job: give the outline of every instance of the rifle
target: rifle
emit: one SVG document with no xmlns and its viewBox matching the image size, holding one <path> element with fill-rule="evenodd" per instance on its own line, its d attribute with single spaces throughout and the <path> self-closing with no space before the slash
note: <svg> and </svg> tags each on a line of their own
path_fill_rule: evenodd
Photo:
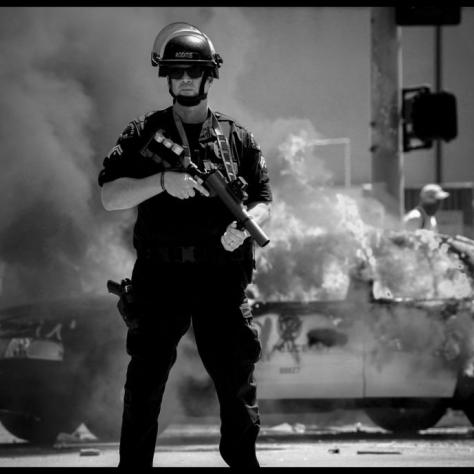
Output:
<svg viewBox="0 0 474 474">
<path fill-rule="evenodd" d="M 152 135 L 141 150 L 142 157 L 150 157 L 157 162 L 161 162 L 160 158 L 164 160 L 174 167 L 176 166 L 190 175 L 195 178 L 197 177 L 201 179 L 203 184 L 212 195 L 217 195 L 236 219 L 238 228 L 245 228 L 256 242 L 259 246 L 263 247 L 268 244 L 270 240 L 258 224 L 254 222 L 242 204 L 243 197 L 245 193 L 246 182 L 241 176 L 229 184 L 220 171 L 216 169 L 208 171 L 202 171 L 191 161 L 188 166 L 184 166 L 184 148 L 166 137 L 159 131 Z"/>
</svg>

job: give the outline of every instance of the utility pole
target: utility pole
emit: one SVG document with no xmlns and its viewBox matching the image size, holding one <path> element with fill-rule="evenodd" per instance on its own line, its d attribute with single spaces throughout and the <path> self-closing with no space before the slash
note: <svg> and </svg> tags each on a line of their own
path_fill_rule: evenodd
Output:
<svg viewBox="0 0 474 474">
<path fill-rule="evenodd" d="M 440 92 L 442 87 L 442 25 L 435 25 L 435 88 L 435 92 Z M 435 178 L 437 183 L 441 185 L 443 177 L 442 160 L 442 143 L 440 139 L 435 139 Z"/>
<path fill-rule="evenodd" d="M 390 213 L 401 219 L 404 213 L 404 187 L 402 137 L 400 128 L 402 68 L 401 53 L 401 28 L 396 24 L 395 7 L 371 7 L 371 101 L 370 148 L 372 159 L 372 183 L 376 185 L 381 184 L 385 186 L 385 190 L 389 197 L 388 202 L 382 202 Z"/>
</svg>

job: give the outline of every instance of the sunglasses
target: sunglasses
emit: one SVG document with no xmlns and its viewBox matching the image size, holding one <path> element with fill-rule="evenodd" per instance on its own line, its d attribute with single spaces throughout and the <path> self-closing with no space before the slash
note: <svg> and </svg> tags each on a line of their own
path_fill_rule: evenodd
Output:
<svg viewBox="0 0 474 474">
<path fill-rule="evenodd" d="M 185 71 L 191 79 L 195 79 L 201 77 L 203 73 L 203 68 L 200 66 L 190 66 L 192 67 L 180 68 L 170 68 L 168 74 L 171 79 L 180 79 L 184 76 Z"/>
</svg>

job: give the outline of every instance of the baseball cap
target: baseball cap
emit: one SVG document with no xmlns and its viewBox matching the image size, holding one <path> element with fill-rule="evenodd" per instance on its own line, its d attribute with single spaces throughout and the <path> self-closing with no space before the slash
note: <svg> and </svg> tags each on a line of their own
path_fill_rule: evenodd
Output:
<svg viewBox="0 0 474 474">
<path fill-rule="evenodd" d="M 424 185 L 420 192 L 420 197 L 422 201 L 429 202 L 433 202 L 437 200 L 441 200 L 445 199 L 449 196 L 448 192 L 444 191 L 440 185 L 431 183 Z"/>
</svg>

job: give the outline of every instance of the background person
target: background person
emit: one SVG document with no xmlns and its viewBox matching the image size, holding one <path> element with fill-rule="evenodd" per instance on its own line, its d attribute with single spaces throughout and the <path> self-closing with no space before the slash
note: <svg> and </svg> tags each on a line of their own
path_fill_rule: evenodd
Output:
<svg viewBox="0 0 474 474">
<path fill-rule="evenodd" d="M 425 184 L 419 193 L 419 202 L 415 208 L 406 213 L 403 219 L 404 225 L 407 230 L 427 229 L 438 232 L 438 224 L 435 216 L 441 205 L 442 201 L 448 197 L 449 193 L 443 190 L 441 186 L 437 184 Z"/>
</svg>

